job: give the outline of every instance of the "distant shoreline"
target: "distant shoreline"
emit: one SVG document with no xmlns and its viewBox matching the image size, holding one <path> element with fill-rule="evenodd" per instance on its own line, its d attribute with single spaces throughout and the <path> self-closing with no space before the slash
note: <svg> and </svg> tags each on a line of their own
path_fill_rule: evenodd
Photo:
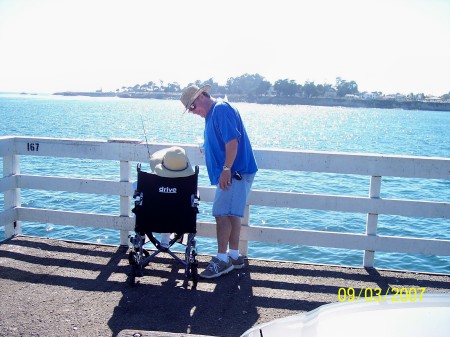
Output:
<svg viewBox="0 0 450 337">
<path fill-rule="evenodd" d="M 307 98 L 292 96 L 259 96 L 249 97 L 245 95 L 228 95 L 229 100 L 235 102 L 244 102 L 262 104 L 289 105 L 333 106 L 364 108 L 402 109 L 407 110 L 449 111 L 450 111 L 450 102 L 444 102 L 416 101 L 388 99 L 366 99 L 344 98 L 333 98 L 321 97 Z M 75 92 L 68 91 L 64 92 L 57 92 L 53 95 L 72 96 L 109 97 L 148 99 L 179 99 L 180 93 L 150 92 L 137 93 L 125 92 L 118 93 L 112 92 Z"/>
</svg>

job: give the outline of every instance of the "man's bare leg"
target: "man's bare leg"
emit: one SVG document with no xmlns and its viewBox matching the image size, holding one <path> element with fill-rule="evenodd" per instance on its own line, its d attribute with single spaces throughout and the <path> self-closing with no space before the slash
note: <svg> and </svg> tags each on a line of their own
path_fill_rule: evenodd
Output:
<svg viewBox="0 0 450 337">
<path fill-rule="evenodd" d="M 216 221 L 217 225 L 216 229 L 217 233 L 218 249 L 218 253 L 226 253 L 229 245 L 230 249 L 238 250 L 239 244 L 241 224 L 241 218 L 233 216 L 223 216 L 219 217 L 216 217 Z"/>
<path fill-rule="evenodd" d="M 235 250 L 239 250 L 240 233 L 241 229 L 241 218 L 239 217 L 234 216 L 230 216 L 231 227 L 231 231 L 229 241 L 229 249 Z"/>
</svg>

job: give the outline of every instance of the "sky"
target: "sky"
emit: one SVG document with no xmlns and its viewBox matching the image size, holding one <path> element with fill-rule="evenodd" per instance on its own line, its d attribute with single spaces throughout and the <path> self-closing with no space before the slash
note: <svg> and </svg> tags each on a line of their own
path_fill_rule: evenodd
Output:
<svg viewBox="0 0 450 337">
<path fill-rule="evenodd" d="M 107 91 L 149 82 L 177 82 L 183 87 L 197 80 L 205 81 L 211 78 L 223 86 L 229 78 L 249 74 L 259 74 L 272 83 L 280 79 L 294 80 L 299 84 L 309 81 L 319 84 L 335 84 L 337 77 L 358 83 L 359 91 L 380 91 L 386 94 L 397 93 L 422 93 L 439 96 L 450 92 L 450 0 L 209 0 L 0 0 L 0 91 L 52 93 L 58 91 Z"/>
</svg>

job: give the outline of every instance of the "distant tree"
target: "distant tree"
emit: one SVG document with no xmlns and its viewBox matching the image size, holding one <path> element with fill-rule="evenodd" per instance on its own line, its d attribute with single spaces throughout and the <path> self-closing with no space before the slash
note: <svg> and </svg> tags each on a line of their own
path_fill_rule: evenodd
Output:
<svg viewBox="0 0 450 337">
<path fill-rule="evenodd" d="M 450 100 L 450 92 L 446 94 L 445 94 L 440 97 L 442 100 Z"/>
<path fill-rule="evenodd" d="M 302 90 L 305 97 L 317 97 L 319 92 L 317 86 L 312 82 L 306 81 L 304 85 L 303 86 Z M 323 85 L 322 88 L 323 90 Z"/>
<path fill-rule="evenodd" d="M 232 94 L 251 95 L 249 96 L 256 95 L 268 84 L 264 84 L 265 80 L 261 75 L 257 74 L 245 74 L 238 77 L 234 78 L 233 77 L 228 79 L 226 84 L 228 93 Z"/>
<path fill-rule="evenodd" d="M 211 86 L 211 91 L 216 93 L 219 86 L 219 85 L 216 81 L 215 83 L 213 78 L 211 78 L 207 80 L 203 82 L 202 82 L 200 86 L 209 85 Z"/>
<path fill-rule="evenodd" d="M 263 95 L 268 93 L 271 88 L 275 91 L 277 95 L 284 96 L 302 95 L 306 97 L 313 97 L 324 96 L 331 91 L 336 92 L 337 96 L 342 97 L 348 94 L 358 94 L 358 86 L 355 81 L 346 81 L 339 77 L 336 78 L 336 84 L 334 87 L 329 84 L 320 84 L 316 85 L 313 81 L 306 81 L 304 85 L 297 84 L 295 80 L 281 79 L 272 84 L 259 74 L 246 74 L 240 76 L 228 78 L 225 86 L 220 85 L 211 78 L 205 81 L 197 80 L 189 85 L 196 85 L 200 87 L 206 85 L 211 85 L 211 93 L 220 95 L 229 94 L 233 94 L 246 95 L 250 97 Z M 166 84 L 163 80 L 150 81 L 142 85 L 138 84 L 128 87 L 122 87 L 120 91 L 129 92 L 178 92 L 184 89 L 176 82 Z M 449 94 L 442 96 L 444 99 L 448 99 Z"/>
<path fill-rule="evenodd" d="M 325 86 L 323 84 L 319 84 L 315 86 L 317 87 L 316 88 L 317 96 L 321 97 L 324 96 L 325 90 Z"/>
<path fill-rule="evenodd" d="M 355 81 L 351 81 L 349 82 L 340 78 L 341 77 L 337 77 L 336 80 L 336 84 L 337 96 L 339 97 L 343 97 L 348 94 L 358 94 L 358 86 Z"/>
<path fill-rule="evenodd" d="M 295 81 L 295 80 L 284 79 L 282 80 L 277 80 L 273 86 L 278 95 L 283 96 L 292 96 L 299 92 L 299 86 Z"/>
<path fill-rule="evenodd" d="M 190 86 L 195 85 L 199 87 L 202 87 L 206 85 L 210 85 L 211 87 L 210 92 L 214 94 L 226 94 L 227 90 L 228 89 L 224 86 L 219 85 L 217 82 L 215 82 L 213 78 L 211 78 L 205 81 L 196 80 L 196 81 L 192 83 L 192 82 L 187 85 L 186 88 Z M 184 87 L 183 90 L 185 89 Z"/>
<path fill-rule="evenodd" d="M 162 92 L 166 91 L 166 87 L 163 80 L 159 80 L 159 86 L 155 83 L 151 81 L 149 83 L 151 82 L 152 86 L 152 91 L 157 92 Z"/>
<path fill-rule="evenodd" d="M 257 88 L 255 90 L 255 94 L 258 95 L 262 95 L 267 94 L 270 89 L 272 86 L 270 82 L 265 80 L 261 81 Z"/>
<path fill-rule="evenodd" d="M 180 85 L 176 82 L 172 83 L 168 83 L 166 87 L 164 87 L 163 91 L 166 92 L 180 92 L 181 90 L 181 89 Z"/>
<path fill-rule="evenodd" d="M 156 83 L 152 81 L 150 81 L 147 83 L 147 87 L 149 91 L 154 91 L 155 87 L 156 87 Z"/>
<path fill-rule="evenodd" d="M 211 92 L 215 94 L 225 94 L 227 93 L 227 89 L 225 86 L 221 86 L 216 82 L 215 82 L 213 78 L 211 78 L 201 83 L 201 86 L 208 85 L 212 86 L 211 87 Z"/>
</svg>

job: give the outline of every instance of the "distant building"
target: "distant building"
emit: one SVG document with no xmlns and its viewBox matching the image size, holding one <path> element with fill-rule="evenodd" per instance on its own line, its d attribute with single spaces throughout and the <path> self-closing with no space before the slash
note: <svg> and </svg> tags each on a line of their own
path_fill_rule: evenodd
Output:
<svg viewBox="0 0 450 337">
<path fill-rule="evenodd" d="M 366 99 L 377 99 L 381 97 L 381 93 L 379 92 L 363 92 L 360 96 L 361 98 Z"/>
<path fill-rule="evenodd" d="M 387 99 L 388 99 L 400 101 L 404 101 L 407 100 L 407 96 L 404 95 L 399 93 L 395 93 L 397 94 L 392 94 L 386 95 L 382 98 Z"/>
<path fill-rule="evenodd" d="M 425 101 L 432 102 L 436 102 L 441 101 L 441 98 L 440 97 L 432 96 L 426 96 L 425 99 Z"/>
</svg>

